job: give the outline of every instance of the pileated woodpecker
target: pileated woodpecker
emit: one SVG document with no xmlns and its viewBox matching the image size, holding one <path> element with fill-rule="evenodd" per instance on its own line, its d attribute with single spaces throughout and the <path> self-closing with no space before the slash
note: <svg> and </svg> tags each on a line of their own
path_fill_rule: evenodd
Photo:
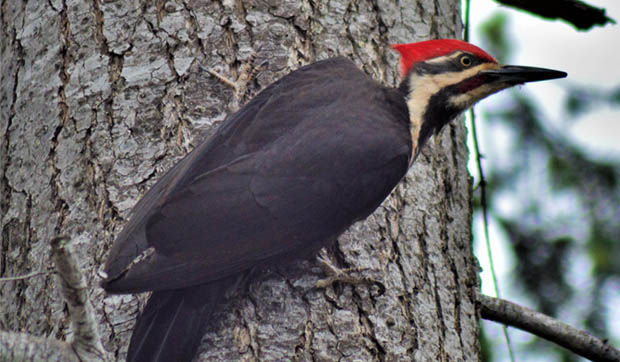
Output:
<svg viewBox="0 0 620 362">
<path fill-rule="evenodd" d="M 191 152 L 159 180 L 134 207 L 130 220 L 115 241 L 105 266 L 106 278 L 102 285 L 109 294 L 154 291 L 134 329 L 127 361 L 186 361 L 192 358 L 201 339 L 201 333 L 226 287 L 247 270 L 310 255 L 333 241 L 353 223 L 366 217 L 375 210 L 402 178 L 428 139 L 464 110 L 488 95 L 521 83 L 565 77 L 566 73 L 547 69 L 518 66 L 503 66 L 481 49 L 463 41 L 447 39 L 395 45 L 401 56 L 402 82 L 398 88 L 386 87 L 376 82 L 345 58 L 328 59 L 300 68 L 270 85 L 236 113 L 229 116 L 214 135 Z"/>
</svg>

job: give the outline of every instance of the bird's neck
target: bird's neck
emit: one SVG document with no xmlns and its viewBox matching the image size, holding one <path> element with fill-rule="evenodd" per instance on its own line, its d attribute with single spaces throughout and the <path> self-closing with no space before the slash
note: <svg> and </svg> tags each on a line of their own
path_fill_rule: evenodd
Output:
<svg viewBox="0 0 620 362">
<path fill-rule="evenodd" d="M 400 84 L 399 89 L 401 93 L 405 98 L 409 113 L 410 131 L 413 143 L 412 154 L 413 152 L 412 162 L 431 136 L 437 133 L 448 123 L 459 114 L 459 110 L 451 107 L 447 101 L 448 95 L 442 85 L 437 83 L 434 79 L 421 76 L 411 72 Z"/>
</svg>

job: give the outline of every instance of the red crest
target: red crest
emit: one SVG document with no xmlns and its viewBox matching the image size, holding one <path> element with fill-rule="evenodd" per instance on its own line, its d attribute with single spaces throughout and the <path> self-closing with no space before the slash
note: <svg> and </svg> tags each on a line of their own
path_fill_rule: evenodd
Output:
<svg viewBox="0 0 620 362">
<path fill-rule="evenodd" d="M 437 57 L 447 55 L 456 51 L 460 50 L 469 52 L 489 61 L 497 63 L 496 59 L 478 47 L 469 43 L 460 40 L 452 39 L 438 39 L 406 44 L 395 44 L 391 46 L 401 54 L 401 74 L 404 78 L 416 63 Z"/>
</svg>

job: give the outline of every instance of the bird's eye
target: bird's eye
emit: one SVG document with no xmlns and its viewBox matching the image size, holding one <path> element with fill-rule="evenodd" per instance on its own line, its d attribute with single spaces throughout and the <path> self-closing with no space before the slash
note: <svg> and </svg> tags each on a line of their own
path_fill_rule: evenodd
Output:
<svg viewBox="0 0 620 362">
<path fill-rule="evenodd" d="M 465 67 L 469 67 L 472 63 L 472 62 L 471 58 L 467 56 L 464 56 L 460 58 L 460 60 L 461 64 Z"/>
</svg>

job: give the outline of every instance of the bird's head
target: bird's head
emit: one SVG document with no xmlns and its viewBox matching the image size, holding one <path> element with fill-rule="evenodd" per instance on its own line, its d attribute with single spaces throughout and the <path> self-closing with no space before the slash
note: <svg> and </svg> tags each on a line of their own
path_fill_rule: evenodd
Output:
<svg viewBox="0 0 620 362">
<path fill-rule="evenodd" d="M 416 144 L 416 154 L 432 134 L 439 132 L 442 127 L 462 112 L 487 96 L 507 88 L 524 83 L 566 77 L 567 73 L 554 70 L 523 66 L 500 65 L 496 59 L 478 47 L 463 41 L 451 39 L 439 39 L 407 44 L 392 45 L 401 55 L 401 71 L 402 81 L 399 89 L 405 94 L 410 115 L 412 137 Z"/>
</svg>

